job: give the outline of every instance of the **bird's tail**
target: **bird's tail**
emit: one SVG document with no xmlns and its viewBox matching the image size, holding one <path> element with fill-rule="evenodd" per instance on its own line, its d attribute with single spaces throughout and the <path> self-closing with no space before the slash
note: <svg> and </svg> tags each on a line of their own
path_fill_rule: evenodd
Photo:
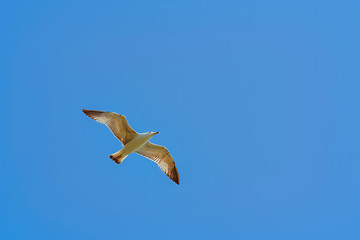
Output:
<svg viewBox="0 0 360 240">
<path fill-rule="evenodd" d="M 109 156 L 114 162 L 118 164 L 122 163 L 122 161 L 128 156 L 123 154 L 123 149 L 122 149 L 117 152 Z"/>
</svg>

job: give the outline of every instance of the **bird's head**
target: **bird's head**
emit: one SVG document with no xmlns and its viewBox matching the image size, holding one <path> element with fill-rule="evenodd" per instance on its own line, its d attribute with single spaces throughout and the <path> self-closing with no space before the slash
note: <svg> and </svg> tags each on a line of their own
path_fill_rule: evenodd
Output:
<svg viewBox="0 0 360 240">
<path fill-rule="evenodd" d="M 146 132 L 141 134 L 143 135 L 143 136 L 149 139 L 153 137 L 154 136 L 160 132 Z"/>
<path fill-rule="evenodd" d="M 160 132 L 148 132 L 148 134 L 153 136 L 159 133 Z"/>
</svg>

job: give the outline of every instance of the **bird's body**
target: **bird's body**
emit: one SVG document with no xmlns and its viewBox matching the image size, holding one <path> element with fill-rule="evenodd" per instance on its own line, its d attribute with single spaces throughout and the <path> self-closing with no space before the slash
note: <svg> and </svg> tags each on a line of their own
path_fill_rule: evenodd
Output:
<svg viewBox="0 0 360 240">
<path fill-rule="evenodd" d="M 139 134 L 135 137 L 129 142 L 124 146 L 124 154 L 128 155 L 133 152 L 145 145 L 156 133 L 143 133 Z"/>
<path fill-rule="evenodd" d="M 122 149 L 115 153 L 111 155 L 110 154 L 110 158 L 114 160 L 115 162 L 120 163 L 130 154 L 134 152 L 142 147 L 157 133 L 150 132 L 148 133 L 142 133 L 135 135 L 133 139 L 128 142 Z"/>
<path fill-rule="evenodd" d="M 130 154 L 134 152 L 146 157 L 158 164 L 160 168 L 164 171 L 166 175 L 176 183 L 179 184 L 179 177 L 177 169 L 174 161 L 172 157 L 166 148 L 162 146 L 151 143 L 148 141 L 154 136 L 160 132 L 155 132 L 139 133 L 135 132 L 129 125 L 126 119 L 123 115 L 111 112 L 98 111 L 92 110 L 87 110 L 83 109 L 83 111 L 86 115 L 99 122 L 105 124 L 122 143 L 124 146 L 123 148 L 110 156 L 113 161 L 119 164 Z"/>
</svg>

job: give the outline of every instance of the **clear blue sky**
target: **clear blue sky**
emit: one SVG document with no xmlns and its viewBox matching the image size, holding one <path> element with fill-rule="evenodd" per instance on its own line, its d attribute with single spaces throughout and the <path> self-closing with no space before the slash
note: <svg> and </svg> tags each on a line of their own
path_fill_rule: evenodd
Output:
<svg viewBox="0 0 360 240">
<path fill-rule="evenodd" d="M 260 239 L 360 239 L 360 173 L 359 128 L 360 82 L 359 65 L 360 21 L 358 1 L 116 1 L 2 1 L 0 5 L 1 150 L 0 157 L 0 239 Z M 117 112 L 125 115 L 134 129 L 140 132 L 161 131 L 152 141 L 167 147 L 175 159 L 180 174 L 181 186 L 176 185 L 152 162 L 138 155 L 131 155 L 119 166 L 108 157 L 122 146 L 106 127 L 88 118 L 81 112 L 82 108 Z"/>
</svg>

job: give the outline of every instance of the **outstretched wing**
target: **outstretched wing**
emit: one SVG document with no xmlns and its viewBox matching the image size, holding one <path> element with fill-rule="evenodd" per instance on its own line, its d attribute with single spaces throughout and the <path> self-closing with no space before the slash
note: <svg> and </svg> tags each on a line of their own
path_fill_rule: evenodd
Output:
<svg viewBox="0 0 360 240">
<path fill-rule="evenodd" d="M 83 109 L 82 111 L 88 116 L 98 122 L 105 124 L 112 132 L 122 143 L 124 145 L 134 138 L 137 134 L 129 125 L 126 119 L 123 115 L 111 112 L 88 110 Z"/>
<path fill-rule="evenodd" d="M 179 184 L 179 175 L 174 161 L 172 157 L 168 151 L 164 146 L 157 145 L 149 142 L 147 142 L 144 146 L 137 150 L 136 153 L 148 158 L 158 164 L 158 165 L 165 174 L 172 180 L 176 183 Z"/>
</svg>

